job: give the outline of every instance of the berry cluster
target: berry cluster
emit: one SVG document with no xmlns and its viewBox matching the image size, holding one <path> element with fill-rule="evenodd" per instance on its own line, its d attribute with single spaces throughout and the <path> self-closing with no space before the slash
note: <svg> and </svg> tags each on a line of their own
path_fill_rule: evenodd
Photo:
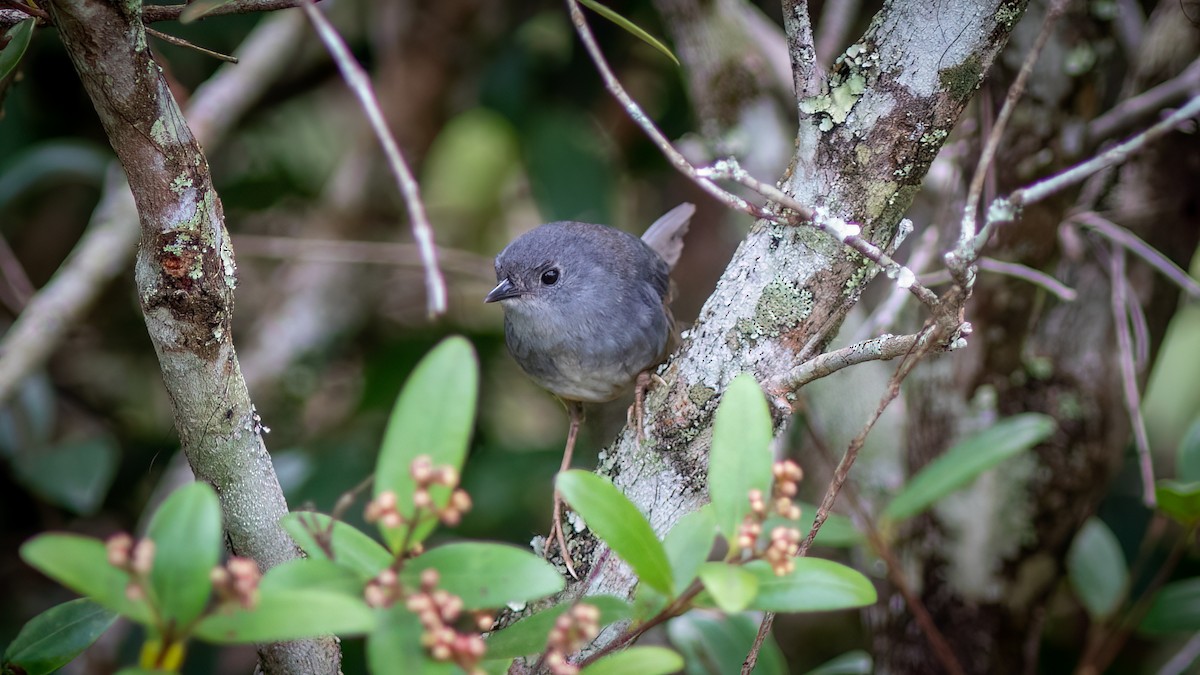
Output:
<svg viewBox="0 0 1200 675">
<path fill-rule="evenodd" d="M 423 455 L 414 459 L 410 467 L 410 474 L 417 484 L 412 499 L 415 510 L 412 519 L 417 520 L 427 512 L 432 514 L 445 525 L 456 526 L 472 505 L 469 495 L 457 486 L 460 478 L 457 471 L 452 466 L 434 466 L 430 457 Z M 399 510 L 397 495 L 392 491 L 384 491 L 367 504 L 364 516 L 367 522 L 381 522 L 385 527 L 394 528 L 404 525 L 406 520 Z M 452 489 L 447 506 L 440 508 L 436 506 L 429 489 L 436 485 Z"/>
<path fill-rule="evenodd" d="M 801 468 L 791 459 L 775 463 L 773 468 L 774 484 L 771 497 L 771 503 L 775 514 L 792 521 L 800 519 L 801 509 L 792 501 L 798 491 L 798 482 L 804 477 Z M 776 575 L 783 576 L 794 570 L 793 556 L 800 541 L 801 534 L 798 528 L 787 526 L 778 526 L 771 529 L 770 541 L 762 555 L 771 565 Z M 736 542 L 737 548 L 753 552 L 763 531 L 763 525 L 769 515 L 765 497 L 760 490 L 752 489 L 749 494 L 751 513 L 747 514 L 737 533 Z"/>
<path fill-rule="evenodd" d="M 416 614 L 424 629 L 420 640 L 435 660 L 455 663 L 471 675 L 483 674 L 483 670 L 477 667 L 486 650 L 482 637 L 474 632 L 458 632 L 453 625 L 463 616 L 463 604 L 461 599 L 442 589 L 436 588 L 439 578 L 437 570 L 427 569 L 421 573 L 419 591 L 409 595 L 406 601 L 406 608 Z M 473 616 L 474 622 L 472 628 L 484 632 L 492 627 L 493 617 L 484 613 Z"/>
<path fill-rule="evenodd" d="M 256 606 L 258 599 L 258 588 L 262 575 L 255 560 L 244 557 L 234 556 L 229 559 L 224 567 L 217 567 L 212 570 L 210 577 L 216 592 L 221 602 L 235 602 L 245 609 L 251 609 Z"/>
<path fill-rule="evenodd" d="M 130 534 L 122 532 L 111 536 L 106 542 L 107 559 L 111 565 L 129 574 L 131 578 L 125 589 L 126 597 L 133 602 L 146 599 L 145 583 L 152 568 L 155 551 L 155 543 L 149 539 L 142 539 L 135 542 Z"/>
<path fill-rule="evenodd" d="M 579 667 L 567 661 L 567 655 L 573 653 L 596 637 L 599 632 L 600 613 L 597 607 L 587 604 L 578 604 L 558 617 L 548 637 L 548 648 L 544 662 L 553 675 L 577 675 Z"/>
</svg>

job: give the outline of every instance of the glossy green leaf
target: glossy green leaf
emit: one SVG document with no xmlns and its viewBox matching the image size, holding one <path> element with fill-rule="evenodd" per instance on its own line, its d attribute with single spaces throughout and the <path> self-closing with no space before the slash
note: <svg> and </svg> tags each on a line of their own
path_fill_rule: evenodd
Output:
<svg viewBox="0 0 1200 675">
<path fill-rule="evenodd" d="M 721 562 L 707 562 L 699 568 L 699 576 L 705 588 L 714 600 L 717 607 L 726 612 L 733 613 L 739 612 L 749 607 L 758 593 L 759 581 L 755 575 L 741 567 Z"/>
<path fill-rule="evenodd" d="M 695 578 L 700 567 L 706 560 L 711 550 L 717 534 L 715 520 L 712 514 L 711 506 L 707 505 L 698 510 L 685 516 L 678 521 L 664 539 L 663 545 L 672 570 L 675 595 L 682 593 Z"/>
<path fill-rule="evenodd" d="M 35 25 L 36 19 L 32 17 L 21 21 L 8 30 L 7 34 L 10 39 L 8 43 L 0 52 L 0 80 L 8 77 L 19 64 L 22 57 L 30 44 Z"/>
<path fill-rule="evenodd" d="M 290 560 L 268 570 L 261 580 L 259 587 L 261 592 L 292 591 L 300 590 L 323 591 L 341 593 L 360 598 L 364 593 L 365 582 L 354 570 L 325 559 L 317 558 Z"/>
<path fill-rule="evenodd" d="M 112 624 L 117 616 L 114 612 L 85 597 L 51 607 L 27 622 L 6 649 L 0 663 L 19 666 L 26 675 L 41 675 L 51 673 L 72 660 L 98 639 Z"/>
<path fill-rule="evenodd" d="M 840 548 L 844 548 L 858 545 L 864 542 L 865 537 L 854 525 L 849 517 L 835 513 L 830 513 L 818 533 L 813 545 Z M 816 517 L 818 506 L 802 502 L 796 502 L 803 512 L 800 522 L 805 524 L 798 529 L 807 536 Z M 767 537 L 776 519 L 770 518 L 764 526 L 764 533 Z M 784 519 L 778 519 L 778 525 L 786 524 Z"/>
<path fill-rule="evenodd" d="M 690 675 L 727 675 L 740 672 L 741 666 L 755 639 L 762 613 L 754 612 L 727 614 L 713 610 L 693 610 L 668 622 L 667 631 L 671 644 L 683 654 L 685 661 L 685 674 Z M 787 675 L 786 662 L 772 634 L 768 635 L 761 648 L 753 675 Z"/>
<path fill-rule="evenodd" d="M 455 336 L 444 340 L 419 362 L 401 392 L 391 414 L 376 467 L 374 495 L 390 490 L 396 493 L 400 512 L 408 522 L 414 511 L 412 500 L 415 484 L 410 475 L 410 467 L 416 456 L 427 455 L 438 466 L 450 466 L 460 471 L 466 456 L 474 424 L 478 390 L 478 362 L 473 348 L 465 338 Z M 408 525 L 395 528 L 379 527 L 392 552 L 396 552 L 404 540 Z M 410 547 L 421 542 L 436 527 L 436 520 L 425 519 L 407 539 Z M 450 490 L 440 485 L 429 489 L 435 505 L 442 507 L 448 502 Z"/>
<path fill-rule="evenodd" d="M 589 8 L 651 46 L 670 59 L 677 67 L 681 64 L 671 51 L 659 40 L 629 20 L 607 7 L 593 0 L 579 0 L 580 4 Z"/>
<path fill-rule="evenodd" d="M 489 635 L 486 640 L 487 650 L 485 659 L 511 659 L 539 653 L 545 650 L 548 636 L 557 618 L 571 606 L 568 604 L 559 604 L 533 614 Z M 597 607 L 601 612 L 600 624 L 602 628 L 618 621 L 628 620 L 632 615 L 632 609 L 627 601 L 611 596 L 590 596 L 579 601 Z"/>
<path fill-rule="evenodd" d="M 1200 631 L 1200 578 L 1189 578 L 1164 585 L 1155 595 L 1149 608 L 1139 627 L 1141 631 L 1154 634 L 1192 632 Z"/>
<path fill-rule="evenodd" d="M 96 512 L 108 491 L 114 477 L 120 453 L 114 441 L 105 435 L 86 440 L 45 446 L 16 454 L 13 459 L 13 467 L 20 482 L 49 502 L 82 515 L 91 515 Z"/>
<path fill-rule="evenodd" d="M 398 605 L 380 613 L 378 625 L 367 639 L 367 662 L 372 675 L 447 675 L 463 671 L 448 663 L 433 661 L 427 650 L 421 643 L 422 626 L 414 614 Z"/>
<path fill-rule="evenodd" d="M 806 675 L 872 675 L 874 671 L 873 659 L 869 653 L 861 650 L 855 650 L 838 656 L 807 672 Z"/>
<path fill-rule="evenodd" d="M 191 0 L 180 14 L 179 21 L 185 24 L 193 22 L 202 18 L 224 5 L 228 4 L 234 0 Z"/>
<path fill-rule="evenodd" d="M 589 528 L 635 571 L 641 581 L 668 596 L 673 590 L 672 572 L 663 546 L 642 514 L 607 478 L 581 470 L 573 470 L 558 474 L 556 485 L 564 498 L 583 519 Z"/>
<path fill-rule="evenodd" d="M 1128 583 L 1128 572 L 1123 552 L 1115 535 L 1104 522 L 1092 516 L 1084 525 L 1076 536 L 1068 553 L 1067 564 L 1069 580 L 1077 596 L 1094 621 L 1101 621 L 1111 616 L 1119 606 Z"/>
<path fill-rule="evenodd" d="M 1181 482 L 1200 482 L 1200 417 L 1189 428 L 1180 443 L 1178 453 L 1176 475 Z"/>
<path fill-rule="evenodd" d="M 212 591 L 211 572 L 219 561 L 222 543 L 221 510 L 215 491 L 206 483 L 194 482 L 173 491 L 157 510 L 149 525 L 146 536 L 155 543 L 155 554 L 150 576 L 151 591 L 161 618 L 176 625 L 187 625 L 202 613 L 208 602 Z"/>
<path fill-rule="evenodd" d="M 374 577 L 392 562 L 393 556 L 383 545 L 348 523 L 338 521 L 333 524 L 330 545 L 336 563 L 355 571 L 363 581 Z M 318 532 L 327 532 L 331 520 L 330 516 L 314 512 L 293 512 L 285 515 L 281 520 L 281 525 L 305 553 L 311 558 L 327 559 L 325 551 L 317 542 L 310 528 L 315 527 Z"/>
<path fill-rule="evenodd" d="M 884 517 L 893 521 L 898 521 L 917 515 L 944 497 L 969 484 L 980 475 L 1003 461 L 1035 446 L 1050 436 L 1057 427 L 1052 417 L 1036 413 L 1024 413 L 1001 420 L 991 427 L 964 440 L 933 461 L 912 477 L 901 491 L 884 510 Z"/>
<path fill-rule="evenodd" d="M 858 571 L 836 562 L 817 558 L 797 558 L 794 571 L 778 577 L 765 561 L 755 561 L 743 566 L 759 579 L 759 592 L 750 606 L 755 609 L 779 612 L 803 612 L 836 610 L 860 607 L 870 605 L 877 601 L 876 590 L 870 581 Z"/>
<path fill-rule="evenodd" d="M 479 666 L 486 675 L 508 675 L 508 674 L 515 659 L 501 659 L 497 660 L 487 660 L 480 662 Z"/>
<path fill-rule="evenodd" d="M 25 562 L 64 586 L 124 616 L 144 624 L 151 624 L 151 611 L 144 600 L 132 601 L 126 597 L 126 588 L 130 579 L 129 575 L 109 564 L 104 543 L 96 539 L 77 535 L 49 533 L 37 536 L 24 544 L 20 550 L 20 555 Z"/>
<path fill-rule="evenodd" d="M 376 626 L 376 614 L 361 597 L 353 597 L 342 593 L 318 590 L 285 590 L 273 591 L 261 589 L 257 605 L 248 610 L 228 603 L 198 621 L 194 633 L 199 639 L 222 644 L 236 644 L 283 641 L 330 634 L 352 636 L 370 633 Z"/>
<path fill-rule="evenodd" d="M 641 675 L 667 675 L 681 670 L 684 665 L 683 658 L 677 653 L 665 647 L 651 646 L 635 646 L 599 659 L 580 671 L 580 675 L 627 675 L 634 673 Z"/>
<path fill-rule="evenodd" d="M 561 591 L 564 587 L 564 580 L 551 564 L 525 549 L 505 544 L 465 542 L 445 545 L 428 551 L 406 563 L 400 577 L 408 586 L 418 586 L 421 572 L 426 569 L 435 569 L 439 575 L 438 587 L 460 598 L 466 609 L 480 609 L 499 608 L 511 603 L 520 603 L 540 599 Z"/>
<path fill-rule="evenodd" d="M 1167 479 L 1157 481 L 1156 488 L 1157 509 L 1188 528 L 1200 521 L 1200 482 L 1189 482 L 1185 483 Z"/>
<path fill-rule="evenodd" d="M 724 394 L 714 417 L 713 436 L 708 472 L 709 491 L 717 525 L 732 549 L 736 546 L 737 532 L 750 509 L 749 495 L 751 490 L 758 490 L 769 499 L 772 477 L 772 458 L 770 447 L 773 432 L 772 423 L 766 400 L 758 383 L 750 373 L 743 373 L 733 380 Z"/>
</svg>

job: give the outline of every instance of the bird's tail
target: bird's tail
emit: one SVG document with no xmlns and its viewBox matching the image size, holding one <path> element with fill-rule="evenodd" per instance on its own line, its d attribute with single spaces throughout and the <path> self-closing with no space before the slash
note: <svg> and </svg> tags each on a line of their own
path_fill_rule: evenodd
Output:
<svg viewBox="0 0 1200 675">
<path fill-rule="evenodd" d="M 646 231 L 642 236 L 642 240 L 660 255 L 666 262 L 669 268 L 673 268 L 681 255 L 683 244 L 682 238 L 686 233 L 695 208 L 693 204 L 685 202 L 677 206 L 656 220 Z"/>
</svg>

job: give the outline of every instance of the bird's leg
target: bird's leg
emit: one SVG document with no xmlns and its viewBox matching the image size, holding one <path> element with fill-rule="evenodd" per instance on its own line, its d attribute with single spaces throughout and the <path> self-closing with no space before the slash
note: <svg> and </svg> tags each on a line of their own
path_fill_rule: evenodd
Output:
<svg viewBox="0 0 1200 675">
<path fill-rule="evenodd" d="M 666 387 L 666 382 L 658 375 L 650 371 L 643 371 L 638 374 L 635 384 L 634 402 L 627 413 L 627 423 L 636 422 L 637 440 L 640 444 L 644 439 L 644 411 L 645 395 L 653 381 Z"/>
<path fill-rule="evenodd" d="M 553 520 L 551 534 L 547 538 L 544 549 L 544 555 L 548 555 L 552 542 L 556 541 L 559 545 L 564 563 L 568 571 L 573 578 L 578 579 L 566 543 L 561 521 L 563 501 L 557 487 L 554 492 Z M 575 401 L 563 401 L 569 412 L 570 424 L 566 444 L 560 469 L 561 474 L 569 469 L 578 432 L 584 418 L 582 403 Z"/>
</svg>

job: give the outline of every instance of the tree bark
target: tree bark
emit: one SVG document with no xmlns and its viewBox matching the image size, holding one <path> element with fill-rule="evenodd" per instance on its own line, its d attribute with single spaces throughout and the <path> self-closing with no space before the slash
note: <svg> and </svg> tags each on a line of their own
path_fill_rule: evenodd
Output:
<svg viewBox="0 0 1200 675">
<path fill-rule="evenodd" d="M 127 175 L 141 221 L 141 242 L 135 270 L 139 299 L 172 403 L 180 441 L 197 478 L 213 485 L 220 497 L 229 546 L 235 554 L 253 557 L 264 570 L 299 556 L 299 551 L 277 522 L 288 510 L 262 438 L 262 430 L 239 369 L 230 331 L 236 270 L 220 201 L 212 186 L 207 163 L 148 48 L 138 2 L 110 3 L 97 0 L 60 0 L 47 7 Z M 269 673 L 336 673 L 341 659 L 333 637 L 260 647 L 262 669 Z"/>
</svg>

